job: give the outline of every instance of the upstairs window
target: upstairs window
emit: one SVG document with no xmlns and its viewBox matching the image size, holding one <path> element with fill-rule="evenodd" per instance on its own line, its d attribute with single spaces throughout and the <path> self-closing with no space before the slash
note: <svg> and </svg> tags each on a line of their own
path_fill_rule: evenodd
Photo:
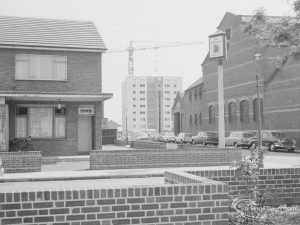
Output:
<svg viewBox="0 0 300 225">
<path fill-rule="evenodd" d="M 249 121 L 249 102 L 246 100 L 244 100 L 240 102 L 240 121 L 243 123 L 248 123 Z"/>
<path fill-rule="evenodd" d="M 228 42 L 231 38 L 231 28 L 229 28 L 225 30 L 226 40 L 228 40 Z"/>
<path fill-rule="evenodd" d="M 216 119 L 215 118 L 215 106 L 214 105 L 210 105 L 209 108 L 209 124 L 215 124 Z"/>
<path fill-rule="evenodd" d="M 258 98 L 257 98 L 253 100 L 253 121 L 258 122 Z M 260 116 L 262 122 L 263 120 L 263 99 L 261 98 L 259 98 L 260 106 Z"/>
<path fill-rule="evenodd" d="M 199 125 L 202 125 L 202 113 L 199 113 Z"/>
<path fill-rule="evenodd" d="M 194 117 L 195 119 L 194 118 L 194 123 L 197 127 L 198 123 L 198 115 L 196 113 Z"/>
<path fill-rule="evenodd" d="M 15 79 L 18 80 L 67 80 L 67 56 L 40 55 L 36 55 L 18 54 L 16 56 L 16 66 Z"/>
<path fill-rule="evenodd" d="M 227 51 L 229 51 L 230 47 L 230 40 L 232 35 L 231 28 L 229 28 L 225 30 L 226 37 L 227 43 L 226 42 L 227 46 Z"/>
<path fill-rule="evenodd" d="M 229 119 L 229 123 L 235 123 L 237 122 L 236 117 L 236 103 L 234 102 L 230 102 L 228 105 L 228 111 Z"/>
<path fill-rule="evenodd" d="M 200 86 L 199 91 L 199 99 L 202 98 L 202 88 Z"/>
</svg>

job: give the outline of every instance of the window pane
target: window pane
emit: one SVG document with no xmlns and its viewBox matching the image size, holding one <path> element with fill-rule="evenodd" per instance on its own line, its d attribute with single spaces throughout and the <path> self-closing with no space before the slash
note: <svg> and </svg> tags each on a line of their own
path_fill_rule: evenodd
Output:
<svg viewBox="0 0 300 225">
<path fill-rule="evenodd" d="M 26 138 L 27 136 L 27 118 L 25 117 L 16 117 L 16 137 L 19 138 Z"/>
<path fill-rule="evenodd" d="M 56 80 L 66 80 L 66 63 L 56 62 L 54 64 L 54 70 L 53 79 Z"/>
<path fill-rule="evenodd" d="M 17 108 L 16 109 L 16 115 L 20 115 L 27 116 L 27 108 L 25 107 L 19 107 Z"/>
<path fill-rule="evenodd" d="M 241 115 L 240 115 L 241 117 L 241 122 L 245 122 L 245 123 L 249 122 L 249 105 L 248 101 L 244 100 L 240 103 L 241 109 L 241 113 L 240 111 Z"/>
<path fill-rule="evenodd" d="M 42 55 L 23 55 L 21 54 L 16 56 L 16 79 L 41 80 L 66 80 L 67 76 L 67 61 L 65 56 Z"/>
<path fill-rule="evenodd" d="M 55 115 L 65 115 L 66 113 L 65 112 L 65 108 L 59 108 L 61 109 L 55 108 Z"/>
<path fill-rule="evenodd" d="M 16 61 L 16 79 L 25 79 L 27 78 L 28 62 L 26 61 Z"/>
<path fill-rule="evenodd" d="M 52 137 L 53 125 L 53 112 L 52 108 L 30 108 L 29 111 L 29 135 L 35 138 L 47 138 Z"/>
<path fill-rule="evenodd" d="M 229 123 L 236 123 L 236 103 L 232 102 L 230 104 L 229 102 L 228 110 L 229 112 L 228 111 L 229 115 Z"/>
<path fill-rule="evenodd" d="M 55 137 L 58 138 L 64 138 L 66 135 L 66 118 L 64 117 L 56 117 L 55 120 Z"/>
</svg>

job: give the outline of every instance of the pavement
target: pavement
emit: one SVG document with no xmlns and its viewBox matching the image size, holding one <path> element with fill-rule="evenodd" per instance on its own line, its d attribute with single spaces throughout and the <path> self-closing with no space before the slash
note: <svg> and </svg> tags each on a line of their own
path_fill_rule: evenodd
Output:
<svg viewBox="0 0 300 225">
<path fill-rule="evenodd" d="M 51 163 L 47 164 L 43 163 L 41 172 L 23 173 L 16 173 L 4 174 L 0 179 L 0 191 L 7 188 L 9 182 L 12 186 L 15 182 L 19 182 L 17 186 L 23 186 L 22 182 L 32 182 L 32 184 L 36 182 L 44 183 L 48 185 L 54 181 L 67 183 L 76 180 L 81 180 L 83 184 L 85 180 L 103 180 L 99 183 L 107 183 L 107 180 L 113 180 L 110 178 L 118 179 L 122 178 L 124 182 L 124 178 L 130 179 L 143 178 L 152 180 L 152 182 L 157 178 L 163 178 L 165 170 L 172 171 L 185 171 L 208 170 L 220 170 L 229 169 L 229 166 L 201 167 L 188 167 L 166 168 L 154 168 L 132 169 L 104 170 L 89 170 L 89 155 L 82 155 L 80 156 L 68 156 L 54 157 L 59 159 L 57 163 Z M 279 168 L 300 167 L 300 153 L 273 152 L 265 155 L 265 168 Z M 103 149 L 108 150 L 116 149 L 120 150 L 131 149 L 128 147 L 104 146 Z M 249 155 L 250 151 L 248 150 L 242 150 L 243 155 Z M 41 182 L 43 181 L 52 181 L 50 182 Z M 43 160 L 44 162 L 46 157 L 45 156 Z M 28 188 L 31 185 L 27 184 Z M 60 187 L 59 183 L 56 184 Z M 144 180 L 145 182 L 149 181 Z"/>
</svg>

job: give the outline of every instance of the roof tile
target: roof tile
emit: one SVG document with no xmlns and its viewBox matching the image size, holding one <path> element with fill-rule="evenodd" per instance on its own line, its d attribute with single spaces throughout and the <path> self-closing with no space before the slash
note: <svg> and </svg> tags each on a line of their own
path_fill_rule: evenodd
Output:
<svg viewBox="0 0 300 225">
<path fill-rule="evenodd" d="M 104 43 L 93 22 L 87 21 L 60 20 L 54 19 L 48 19 L 26 18 L 18 17 L 0 16 L 0 44 L 3 45 L 31 46 L 44 47 L 51 47 L 83 49 L 106 50 L 105 44 Z"/>
</svg>

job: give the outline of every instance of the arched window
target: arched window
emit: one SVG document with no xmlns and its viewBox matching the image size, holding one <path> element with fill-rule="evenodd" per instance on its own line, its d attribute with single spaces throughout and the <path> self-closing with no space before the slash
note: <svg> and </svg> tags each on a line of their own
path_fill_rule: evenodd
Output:
<svg viewBox="0 0 300 225">
<path fill-rule="evenodd" d="M 195 89 L 194 92 L 194 97 L 196 101 L 198 97 L 197 89 Z"/>
<path fill-rule="evenodd" d="M 195 116 L 194 123 L 197 127 L 198 125 L 198 115 L 196 113 L 195 115 L 194 118 Z"/>
<path fill-rule="evenodd" d="M 190 114 L 190 119 L 189 123 L 190 121 L 190 126 L 194 125 L 193 124 L 192 114 L 191 116 Z"/>
<path fill-rule="evenodd" d="M 244 100 L 240 102 L 240 121 L 243 123 L 248 123 L 249 121 L 249 102 L 246 100 Z"/>
<path fill-rule="evenodd" d="M 202 98 L 202 88 L 200 86 L 199 91 L 199 99 Z"/>
<path fill-rule="evenodd" d="M 202 125 L 202 113 L 199 113 L 199 125 Z"/>
<path fill-rule="evenodd" d="M 215 106 L 214 105 L 210 105 L 209 108 L 209 124 L 215 124 Z"/>
<path fill-rule="evenodd" d="M 253 100 L 253 121 L 257 122 L 258 120 L 258 98 L 257 98 Z M 263 120 L 263 99 L 261 98 L 259 98 L 260 106 L 260 112 L 261 120 Z"/>
<path fill-rule="evenodd" d="M 229 119 L 229 123 L 234 123 L 238 122 L 236 120 L 236 103 L 234 102 L 230 102 L 228 105 L 228 111 Z"/>
</svg>

